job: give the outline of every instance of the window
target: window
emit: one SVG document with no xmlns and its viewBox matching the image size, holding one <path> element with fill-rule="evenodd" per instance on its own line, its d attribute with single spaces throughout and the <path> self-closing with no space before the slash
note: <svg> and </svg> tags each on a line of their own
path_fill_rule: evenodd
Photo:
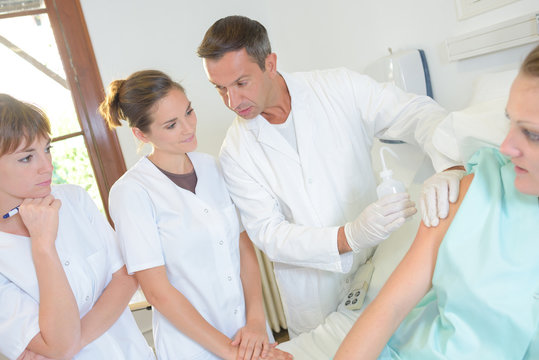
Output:
<svg viewBox="0 0 539 360">
<path fill-rule="evenodd" d="M 114 132 L 109 130 L 103 119 L 97 114 L 97 109 L 104 96 L 102 83 L 80 5 L 79 0 L 0 0 L 0 58 L 2 62 L 0 69 L 0 91 L 11 95 L 21 100 L 33 103 L 43 109 L 50 118 L 53 132 L 53 159 L 55 167 L 53 183 L 69 182 L 85 187 L 102 209 L 106 209 L 108 194 L 111 186 L 126 170 L 118 141 Z"/>
</svg>

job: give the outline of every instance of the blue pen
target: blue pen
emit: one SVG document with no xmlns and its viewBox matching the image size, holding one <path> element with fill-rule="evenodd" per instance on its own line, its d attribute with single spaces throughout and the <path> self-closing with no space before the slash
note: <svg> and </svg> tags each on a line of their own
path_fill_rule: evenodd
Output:
<svg viewBox="0 0 539 360">
<path fill-rule="evenodd" d="M 19 211 L 19 206 L 16 206 L 16 207 L 12 209 L 7 213 L 4 216 L 3 214 L 3 219 L 6 219 L 17 214 Z"/>
</svg>

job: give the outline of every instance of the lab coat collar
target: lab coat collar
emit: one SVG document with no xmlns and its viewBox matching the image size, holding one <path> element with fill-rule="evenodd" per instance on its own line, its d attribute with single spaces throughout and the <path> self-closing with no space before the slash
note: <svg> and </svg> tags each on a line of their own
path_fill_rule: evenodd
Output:
<svg viewBox="0 0 539 360">
<path fill-rule="evenodd" d="M 294 122 L 298 151 L 302 154 L 303 145 L 306 141 L 310 141 L 312 130 L 305 121 L 311 118 L 308 107 L 302 104 L 307 104 L 307 92 L 303 84 L 291 75 L 285 73 L 281 73 L 287 85 L 291 98 L 291 111 L 294 117 Z M 295 150 L 261 114 L 253 119 L 247 120 L 238 117 L 238 121 L 243 122 L 246 128 L 254 133 L 258 141 L 282 153 L 299 164 L 300 158 Z"/>
<path fill-rule="evenodd" d="M 299 158 L 297 153 L 295 150 L 278 131 L 261 115 L 259 115 L 254 118 L 249 120 L 243 119 L 238 117 L 238 121 L 243 122 L 248 130 L 252 132 L 259 142 L 281 153 L 297 163 L 299 163 Z"/>
<path fill-rule="evenodd" d="M 309 120 L 313 119 L 310 104 L 312 104 L 308 96 L 309 90 L 305 83 L 299 80 L 300 79 L 292 74 L 281 73 L 287 85 L 291 98 L 291 112 L 293 113 L 296 133 L 296 137 L 299 155 L 303 162 L 308 159 L 304 158 L 311 153 L 313 125 Z"/>
</svg>

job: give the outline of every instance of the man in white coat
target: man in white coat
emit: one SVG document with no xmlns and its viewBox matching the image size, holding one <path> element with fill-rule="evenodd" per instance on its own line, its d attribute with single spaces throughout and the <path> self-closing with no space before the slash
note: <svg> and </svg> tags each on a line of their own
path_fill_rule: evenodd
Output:
<svg viewBox="0 0 539 360">
<path fill-rule="evenodd" d="M 335 310 L 349 289 L 352 273 L 372 252 L 372 248 L 401 226 L 416 210 L 407 193 L 391 195 L 376 201 L 375 178 L 371 167 L 370 150 L 375 137 L 400 139 L 419 146 L 429 155 L 437 172 L 457 165 L 436 151 L 431 140 L 434 129 L 446 115 L 445 111 L 429 98 L 405 93 L 392 85 L 378 83 L 368 77 L 343 68 L 331 70 L 289 74 L 276 71 L 276 54 L 272 53 L 266 30 L 259 22 L 240 16 L 230 16 L 219 20 L 209 28 L 198 50 L 210 82 L 215 85 L 225 104 L 238 115 L 229 129 L 221 150 L 220 160 L 229 190 L 240 212 L 243 223 L 251 239 L 272 260 L 291 336 L 313 329 L 331 312 Z M 461 170 L 451 170 L 429 179 L 430 189 L 424 192 L 431 212 L 423 217 L 435 226 L 439 216 L 445 217 L 449 206 L 448 191 L 456 201 Z"/>
</svg>

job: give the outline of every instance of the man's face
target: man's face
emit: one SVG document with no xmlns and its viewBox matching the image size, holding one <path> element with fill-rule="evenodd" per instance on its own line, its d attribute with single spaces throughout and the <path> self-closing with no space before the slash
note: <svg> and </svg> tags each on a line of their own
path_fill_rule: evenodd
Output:
<svg viewBox="0 0 539 360">
<path fill-rule="evenodd" d="M 203 59 L 204 67 L 208 78 L 211 83 L 215 85 L 226 106 L 244 119 L 251 119 L 263 112 L 268 105 L 271 86 L 271 79 L 276 72 L 275 67 L 270 54 L 266 62 L 266 68 L 264 71 L 260 69 L 259 65 L 248 55 L 245 49 L 226 53 L 222 58 L 216 60 L 208 59 Z"/>
</svg>

